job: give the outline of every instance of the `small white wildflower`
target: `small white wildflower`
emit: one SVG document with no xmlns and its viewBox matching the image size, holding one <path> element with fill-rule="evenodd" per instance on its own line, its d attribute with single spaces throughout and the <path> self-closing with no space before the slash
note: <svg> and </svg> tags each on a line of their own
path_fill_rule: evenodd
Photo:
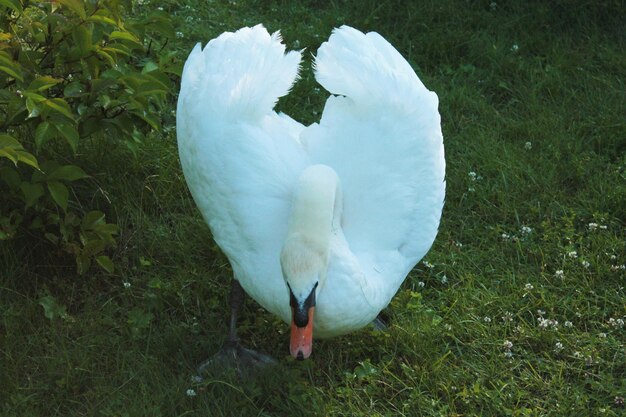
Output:
<svg viewBox="0 0 626 417">
<path fill-rule="evenodd" d="M 522 226 L 520 230 L 521 234 L 523 235 L 527 235 L 531 233 L 533 229 L 527 226 Z"/>
<path fill-rule="evenodd" d="M 184 37 L 184 36 L 183 32 L 177 31 L 176 33 L 176 37 L 180 39 Z"/>
<path fill-rule="evenodd" d="M 457 248 L 462 248 L 463 246 L 464 245 L 460 242 L 459 241 L 455 241 L 455 246 L 459 247 Z"/>
<path fill-rule="evenodd" d="M 578 255 L 576 251 L 571 251 L 567 254 L 570 258 L 574 259 L 578 257 Z"/>
<path fill-rule="evenodd" d="M 508 240 L 510 239 L 510 235 L 506 233 L 502 233 L 501 236 L 503 240 Z"/>
<path fill-rule="evenodd" d="M 561 342 L 557 342 L 555 345 L 554 351 L 558 353 L 559 352 L 564 348 L 562 343 Z"/>
<path fill-rule="evenodd" d="M 419 281 L 417 285 L 418 285 L 419 288 L 423 288 L 425 287 L 425 283 L 421 281 Z"/>
<path fill-rule="evenodd" d="M 477 176 L 476 172 L 472 171 L 471 170 L 468 174 L 469 177 L 471 181 L 476 181 L 478 176 Z"/>
<path fill-rule="evenodd" d="M 131 287 L 131 283 L 129 282 L 124 282 L 123 285 L 125 289 L 127 289 Z"/>
<path fill-rule="evenodd" d="M 513 353 L 510 351 L 505 351 L 504 354 L 505 358 L 510 359 L 513 357 Z"/>
<path fill-rule="evenodd" d="M 609 325 L 613 327 L 620 328 L 622 328 L 624 325 L 624 320 L 620 318 L 616 319 L 612 318 L 610 318 L 608 322 Z"/>
<path fill-rule="evenodd" d="M 493 0 L 490 4 L 490 8 L 493 12 L 494 11 L 497 9 L 497 3 L 494 1 Z"/>
<path fill-rule="evenodd" d="M 529 150 L 533 149 L 532 148 L 532 143 L 528 141 L 527 141 L 524 146 L 524 149 Z"/>
<path fill-rule="evenodd" d="M 491 323 L 492 319 L 488 316 L 485 316 L 483 319 L 484 322 L 487 323 Z"/>
<path fill-rule="evenodd" d="M 163 11 L 164 10 L 163 7 L 160 6 L 156 8 L 160 11 Z"/>
<path fill-rule="evenodd" d="M 610 256 L 610 260 L 616 260 L 617 258 L 617 256 L 613 254 L 611 255 Z"/>
<path fill-rule="evenodd" d="M 524 288 L 526 291 L 530 291 L 534 289 L 534 286 L 532 284 L 528 283 L 526 284 L 525 284 Z"/>
<path fill-rule="evenodd" d="M 513 314 L 510 312 L 505 312 L 503 316 L 501 317 L 502 321 L 506 323 L 507 322 L 512 322 L 513 320 Z"/>
<path fill-rule="evenodd" d="M 562 270 L 558 270 L 556 271 L 555 272 L 555 277 L 558 278 L 564 278 L 564 271 Z"/>
<path fill-rule="evenodd" d="M 588 228 L 591 232 L 592 231 L 596 229 L 597 229 L 598 225 L 597 223 L 592 222 L 588 224 Z"/>
<path fill-rule="evenodd" d="M 599 225 L 599 227 L 598 225 L 599 229 L 603 230 L 607 230 L 608 227 L 605 225 Z"/>
<path fill-rule="evenodd" d="M 598 337 L 602 338 L 606 338 L 607 337 L 606 333 L 602 332 L 598 334 Z"/>
<path fill-rule="evenodd" d="M 582 266 L 585 268 L 589 268 L 590 264 L 588 261 L 581 261 Z"/>
<path fill-rule="evenodd" d="M 468 192 L 473 192 L 471 193 L 475 192 L 475 187 L 468 187 Z"/>
<path fill-rule="evenodd" d="M 428 268 L 430 269 L 434 268 L 434 265 L 430 263 L 427 261 L 423 261 L 423 265 Z"/>
<path fill-rule="evenodd" d="M 195 390 L 193 389 L 187 389 L 186 394 L 189 397 L 195 397 L 197 394 Z"/>
<path fill-rule="evenodd" d="M 507 340 L 505 340 L 503 344 L 504 349 L 507 350 L 511 350 L 513 346 L 513 343 L 511 341 Z"/>
<path fill-rule="evenodd" d="M 295 40 L 293 43 L 293 48 L 295 49 L 299 49 L 300 47 L 300 42 L 299 40 Z"/>
<path fill-rule="evenodd" d="M 519 48 L 519 45 L 517 44 L 513 44 L 511 48 L 511 51 L 514 52 L 518 52 Z"/>
<path fill-rule="evenodd" d="M 194 383 L 201 383 L 205 380 L 203 378 L 197 375 L 192 375 L 191 378 L 191 382 Z"/>
<path fill-rule="evenodd" d="M 612 265 L 611 268 L 612 271 L 625 270 L 626 270 L 626 265 L 622 264 L 620 265 Z"/>
<path fill-rule="evenodd" d="M 443 275 L 440 280 L 442 284 L 446 284 L 448 281 L 448 279 L 446 275 Z"/>
<path fill-rule="evenodd" d="M 583 355 L 579 351 L 575 351 L 573 354 L 574 358 L 579 359 L 581 359 Z"/>
<path fill-rule="evenodd" d="M 447 331 L 451 331 L 452 330 L 452 326 L 449 324 L 445 324 L 444 327 Z"/>
<path fill-rule="evenodd" d="M 538 308 L 537 313 L 539 316 L 543 316 L 545 315 L 545 311 L 540 309 L 539 310 Z"/>
<path fill-rule="evenodd" d="M 570 321 L 565 321 L 564 323 L 564 327 L 569 328 L 573 327 L 573 323 Z"/>
</svg>

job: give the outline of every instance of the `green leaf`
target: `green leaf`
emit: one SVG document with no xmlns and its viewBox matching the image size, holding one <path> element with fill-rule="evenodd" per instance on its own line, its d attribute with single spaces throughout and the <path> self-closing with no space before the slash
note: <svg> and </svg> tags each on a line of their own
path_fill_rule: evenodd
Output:
<svg viewBox="0 0 626 417">
<path fill-rule="evenodd" d="M 0 0 L 0 6 L 8 7 L 18 13 L 22 13 L 23 10 L 22 7 L 20 0 Z"/>
<path fill-rule="evenodd" d="M 35 204 L 40 197 L 44 194 L 44 190 L 42 184 L 34 184 L 27 182 L 23 182 L 20 184 L 20 188 L 24 195 L 25 199 L 26 207 L 30 207 Z"/>
<path fill-rule="evenodd" d="M 139 39 L 129 32 L 115 31 L 113 31 L 109 36 L 109 40 L 122 40 L 130 42 L 133 46 L 139 48 L 143 48 L 143 44 L 139 41 Z"/>
<path fill-rule="evenodd" d="M 114 20 L 106 16 L 96 14 L 96 15 L 89 16 L 86 21 L 98 22 L 105 23 L 113 26 L 117 26 L 117 22 Z"/>
<path fill-rule="evenodd" d="M 48 76 L 41 76 L 34 79 L 30 84 L 27 90 L 32 91 L 42 91 L 46 90 L 55 85 L 63 81 L 62 79 L 58 79 Z"/>
<path fill-rule="evenodd" d="M 75 120 L 71 109 L 68 103 L 64 99 L 60 98 L 54 98 L 52 99 L 48 99 L 42 102 L 45 106 L 63 115 L 71 120 Z"/>
<path fill-rule="evenodd" d="M 73 165 L 65 165 L 56 169 L 48 175 L 48 180 L 61 180 L 74 181 L 80 179 L 89 177 L 80 167 Z"/>
<path fill-rule="evenodd" d="M 114 271 L 114 265 L 110 258 L 107 255 L 97 256 L 96 259 L 97 263 L 105 270 L 109 273 L 113 273 Z"/>
<path fill-rule="evenodd" d="M 0 134 L 0 149 L 3 148 L 11 148 L 22 149 L 22 146 L 17 139 L 10 135 L 4 134 Z"/>
<path fill-rule="evenodd" d="M 46 142 L 55 135 L 56 131 L 53 125 L 46 121 L 39 123 L 36 129 L 35 134 L 35 144 L 38 152 Z"/>
<path fill-rule="evenodd" d="M 105 214 L 99 211 L 90 211 L 83 217 L 81 228 L 84 230 L 91 230 L 95 226 L 99 224 L 103 224 L 105 220 Z"/>
<path fill-rule="evenodd" d="M 64 96 L 67 97 L 76 97 L 84 93 L 85 89 L 84 85 L 77 81 L 73 81 L 66 86 L 64 90 Z"/>
<path fill-rule="evenodd" d="M 67 211 L 68 200 L 69 196 L 69 191 L 65 185 L 58 181 L 51 181 L 47 183 L 49 192 L 56 204 L 60 207 L 65 211 Z"/>
<path fill-rule="evenodd" d="M 71 147 L 74 153 L 77 151 L 79 139 L 79 133 L 75 126 L 72 124 L 62 122 L 56 123 L 56 129 Z"/>
<path fill-rule="evenodd" d="M 10 160 L 16 165 L 17 165 L 18 158 L 17 151 L 14 149 L 8 147 L 0 149 L 0 157 L 4 157 Z"/>
<path fill-rule="evenodd" d="M 81 19 L 86 19 L 86 13 L 85 11 L 83 2 L 80 0 L 58 0 L 58 4 L 59 3 L 68 8 L 78 15 Z"/>
<path fill-rule="evenodd" d="M 44 309 L 44 313 L 45 317 L 51 320 L 58 318 L 64 319 L 68 318 L 66 307 L 58 303 L 53 296 L 46 296 L 39 299 L 39 303 Z"/>
<path fill-rule="evenodd" d="M 19 72 L 18 72 L 13 68 L 4 65 L 0 65 L 0 71 L 2 71 L 14 78 L 20 81 L 23 81 L 23 78 Z"/>
<path fill-rule="evenodd" d="M 92 30 L 91 30 L 83 25 L 75 27 L 72 33 L 73 38 L 79 49 L 83 57 L 88 54 L 91 50 L 93 45 L 92 38 Z"/>
<path fill-rule="evenodd" d="M 26 164 L 34 168 L 39 169 L 39 166 L 37 160 L 34 155 L 30 153 L 23 150 L 20 150 L 16 151 L 18 155 L 18 161 Z"/>
</svg>

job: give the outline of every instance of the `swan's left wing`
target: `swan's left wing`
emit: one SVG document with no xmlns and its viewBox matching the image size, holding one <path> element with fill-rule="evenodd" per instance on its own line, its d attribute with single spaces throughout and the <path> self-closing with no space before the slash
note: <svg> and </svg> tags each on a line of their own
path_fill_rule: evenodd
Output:
<svg viewBox="0 0 626 417">
<path fill-rule="evenodd" d="M 424 86 L 408 63 L 386 40 L 376 33 L 364 33 L 345 26 L 335 30 L 329 40 L 319 48 L 315 63 L 317 81 L 334 95 L 328 99 L 319 125 L 311 125 L 303 134 L 303 141 L 313 161 L 326 164 L 334 168 L 339 175 L 344 193 L 344 212 L 342 224 L 347 243 L 362 265 L 365 274 L 379 274 L 392 282 L 385 283 L 393 295 L 408 272 L 425 254 L 431 246 L 437 232 L 445 194 L 445 162 L 437 95 Z"/>
</svg>

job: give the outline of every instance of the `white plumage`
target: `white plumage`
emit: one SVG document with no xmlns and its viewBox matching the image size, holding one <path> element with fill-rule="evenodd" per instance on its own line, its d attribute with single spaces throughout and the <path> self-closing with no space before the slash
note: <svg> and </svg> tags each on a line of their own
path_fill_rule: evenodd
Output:
<svg viewBox="0 0 626 417">
<path fill-rule="evenodd" d="M 315 314 L 315 335 L 321 337 L 338 335 L 360 328 L 372 321 L 389 302 L 409 272 L 430 248 L 437 232 L 445 193 L 445 163 L 437 95 L 426 89 L 405 59 L 381 36 L 373 32 L 365 34 L 346 26 L 335 30 L 329 40 L 320 46 L 315 62 L 316 79 L 330 93 L 320 123 L 306 127 L 284 114 L 278 114 L 272 110 L 278 98 L 287 94 L 297 77 L 301 55 L 297 50 L 287 53 L 278 33 L 270 35 L 262 25 L 222 34 L 203 49 L 198 43 L 185 63 L 177 113 L 177 131 L 181 164 L 191 192 L 217 243 L 229 259 L 236 277 L 246 292 L 264 307 L 287 322 L 291 320 L 288 288 L 281 272 L 280 254 L 287 235 L 292 202 L 298 178 L 307 167 L 321 163 L 335 171 L 341 185 L 343 210 L 339 227 L 333 227 L 329 244 L 326 279 L 317 289 L 317 304 Z"/>
</svg>

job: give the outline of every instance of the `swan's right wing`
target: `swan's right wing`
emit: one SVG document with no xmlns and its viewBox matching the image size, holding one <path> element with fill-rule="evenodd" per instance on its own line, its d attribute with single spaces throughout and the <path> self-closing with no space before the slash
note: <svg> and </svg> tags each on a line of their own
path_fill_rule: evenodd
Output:
<svg viewBox="0 0 626 417">
<path fill-rule="evenodd" d="M 203 47 L 196 46 L 185 63 L 177 109 L 177 136 L 182 169 L 195 201 L 211 229 L 214 239 L 229 258 L 237 277 L 246 291 L 264 306 L 277 314 L 288 315 L 288 293 L 280 272 L 279 253 L 286 233 L 292 190 L 299 174 L 307 163 L 306 156 L 299 142 L 299 136 L 304 127 L 286 115 L 274 113 L 273 108 L 279 97 L 286 95 L 296 79 L 301 55 L 295 51 L 287 53 L 278 33 L 271 35 L 259 25 L 232 33 L 224 33 Z M 280 299 L 285 306 L 284 312 L 277 311 L 270 303 Z"/>
<path fill-rule="evenodd" d="M 373 32 L 366 34 L 345 26 L 335 30 L 329 40 L 319 48 L 315 63 L 317 81 L 334 95 L 328 98 L 320 124 L 308 127 L 303 134 L 303 140 L 313 161 L 326 164 L 334 168 L 339 175 L 344 193 L 343 231 L 350 248 L 358 258 L 365 272 L 379 273 L 391 281 L 386 284 L 393 295 L 409 270 L 425 255 L 431 246 L 437 232 L 445 194 L 445 160 L 437 95 L 424 86 L 406 60 L 380 35 Z"/>
</svg>

